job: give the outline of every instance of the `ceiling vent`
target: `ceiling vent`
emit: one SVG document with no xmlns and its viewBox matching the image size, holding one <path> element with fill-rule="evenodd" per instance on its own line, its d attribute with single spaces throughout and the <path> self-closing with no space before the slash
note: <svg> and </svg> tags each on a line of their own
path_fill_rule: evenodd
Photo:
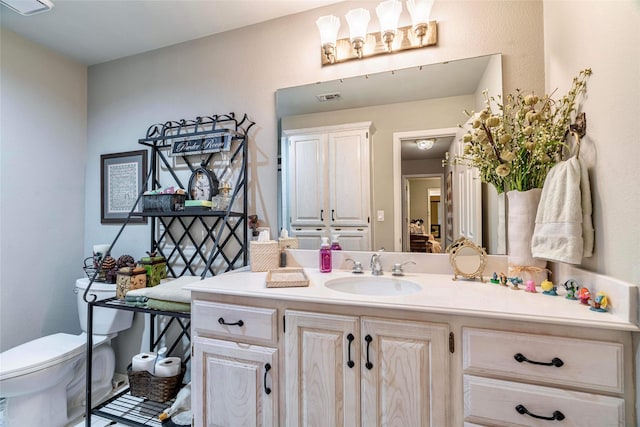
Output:
<svg viewBox="0 0 640 427">
<path fill-rule="evenodd" d="M 22 15 L 28 16 L 47 11 L 51 10 L 55 6 L 52 2 L 48 0 L 0 0 L 1 4 Z"/>
<path fill-rule="evenodd" d="M 333 92 L 335 93 L 330 93 L 318 95 L 316 95 L 317 99 L 321 102 L 330 101 L 334 101 L 339 100 L 341 96 L 339 92 Z"/>
</svg>

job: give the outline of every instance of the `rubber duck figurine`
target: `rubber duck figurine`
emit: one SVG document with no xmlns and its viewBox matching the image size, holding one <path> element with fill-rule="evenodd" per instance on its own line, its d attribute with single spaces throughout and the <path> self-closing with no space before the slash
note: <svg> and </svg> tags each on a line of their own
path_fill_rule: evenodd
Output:
<svg viewBox="0 0 640 427">
<path fill-rule="evenodd" d="M 547 279 L 545 279 L 540 285 L 543 290 L 543 294 L 547 295 L 556 296 L 557 296 L 557 288 L 552 282 Z"/>
<path fill-rule="evenodd" d="M 583 287 L 578 290 L 577 297 L 580 302 L 581 303 L 585 305 L 589 305 L 589 301 L 591 298 L 591 294 L 588 288 L 584 287 Z"/>
<path fill-rule="evenodd" d="M 600 312 L 606 312 L 607 310 L 608 303 L 608 299 L 604 292 L 598 292 L 593 300 L 593 304 L 590 308 L 590 310 Z"/>
</svg>

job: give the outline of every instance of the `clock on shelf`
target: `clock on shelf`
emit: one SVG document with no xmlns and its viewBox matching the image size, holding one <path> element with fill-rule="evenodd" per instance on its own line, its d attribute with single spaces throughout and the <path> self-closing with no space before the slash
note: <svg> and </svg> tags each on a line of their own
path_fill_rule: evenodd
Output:
<svg viewBox="0 0 640 427">
<path fill-rule="evenodd" d="M 207 169 L 203 161 L 200 167 L 196 168 L 191 175 L 188 186 L 188 196 L 190 200 L 205 200 L 209 201 L 218 194 L 218 187 L 219 183 L 217 178 L 213 172 Z"/>
</svg>

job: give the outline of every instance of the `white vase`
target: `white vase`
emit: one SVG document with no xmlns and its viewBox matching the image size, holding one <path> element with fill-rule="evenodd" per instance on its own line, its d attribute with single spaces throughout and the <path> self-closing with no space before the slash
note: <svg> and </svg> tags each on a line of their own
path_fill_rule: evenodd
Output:
<svg viewBox="0 0 640 427">
<path fill-rule="evenodd" d="M 508 211 L 507 216 L 507 239 L 509 270 L 508 277 L 520 277 L 525 284 L 527 280 L 534 280 L 537 286 L 547 279 L 546 260 L 533 258 L 531 250 L 531 243 L 534 229 L 537 210 L 541 195 L 542 189 L 537 188 L 525 191 L 511 191 L 507 192 Z"/>
</svg>

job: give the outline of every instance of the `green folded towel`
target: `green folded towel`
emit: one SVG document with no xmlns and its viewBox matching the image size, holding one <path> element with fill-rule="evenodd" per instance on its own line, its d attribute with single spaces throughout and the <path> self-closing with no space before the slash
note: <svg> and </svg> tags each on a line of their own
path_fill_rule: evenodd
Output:
<svg viewBox="0 0 640 427">
<path fill-rule="evenodd" d="M 190 304 L 179 302 L 154 299 L 149 298 L 146 303 L 146 307 L 150 309 L 154 309 L 158 310 L 176 312 L 190 312 L 191 306 Z"/>
</svg>

